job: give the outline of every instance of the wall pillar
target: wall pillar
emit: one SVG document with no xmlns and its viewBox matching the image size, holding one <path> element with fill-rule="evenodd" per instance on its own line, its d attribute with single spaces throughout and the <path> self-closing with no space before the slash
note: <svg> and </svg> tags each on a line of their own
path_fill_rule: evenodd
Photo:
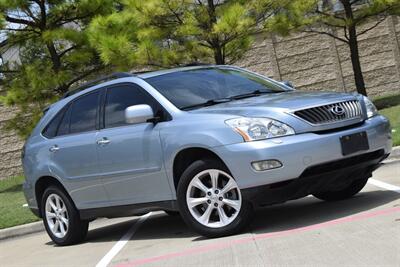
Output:
<svg viewBox="0 0 400 267">
<path fill-rule="evenodd" d="M 396 68 L 397 72 L 397 77 L 400 82 L 400 54 L 399 41 L 397 37 L 395 26 L 395 19 L 397 20 L 398 18 L 393 16 L 389 16 L 387 19 L 387 24 L 389 32 L 389 41 L 390 41 L 392 45 L 392 49 L 395 61 Z"/>
</svg>

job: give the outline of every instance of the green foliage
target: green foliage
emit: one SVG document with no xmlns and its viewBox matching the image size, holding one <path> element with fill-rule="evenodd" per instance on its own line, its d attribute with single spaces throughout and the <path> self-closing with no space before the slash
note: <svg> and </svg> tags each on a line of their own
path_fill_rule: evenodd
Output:
<svg viewBox="0 0 400 267">
<path fill-rule="evenodd" d="M 93 46 L 99 51 L 101 59 L 107 64 L 112 63 L 125 69 L 132 65 L 135 61 L 135 55 L 131 52 L 137 42 L 137 23 L 134 14 L 125 11 L 118 13 L 114 13 L 108 16 L 98 16 L 91 22 L 91 26 L 88 31 L 89 35 L 89 39 Z"/>
<path fill-rule="evenodd" d="M 380 110 L 379 113 L 385 116 L 389 119 L 392 129 L 392 134 L 393 146 L 399 146 L 400 144 L 400 115 L 399 117 L 400 111 L 400 105 L 399 105 Z"/>
<path fill-rule="evenodd" d="M 377 97 L 373 99 L 373 103 L 374 103 L 378 110 L 384 109 L 395 106 L 400 106 L 400 94 L 391 94 L 389 95 L 385 95 Z M 400 118 L 400 114 L 399 112 L 399 116 Z"/>
<path fill-rule="evenodd" d="M 282 35 L 287 35 L 294 30 L 303 29 L 305 26 L 312 25 L 318 21 L 317 17 L 313 14 L 313 10 L 315 10 L 319 0 L 297 0 L 293 1 L 288 1 L 284 6 L 284 10 L 278 13 L 268 21 L 266 22 L 265 27 L 270 31 L 278 33 Z"/>
<path fill-rule="evenodd" d="M 385 16 L 392 14 L 400 14 L 400 0 L 374 0 L 364 4 L 362 1 L 340 0 L 327 0 L 323 1 L 317 0 L 292 0 L 283 5 L 283 10 L 275 15 L 272 19 L 268 21 L 266 25 L 269 29 L 282 34 L 287 34 L 293 30 L 304 30 L 322 33 L 331 33 L 332 29 L 343 30 L 347 31 L 350 26 L 356 26 L 365 22 L 372 18 L 385 18 Z M 349 4 L 350 13 L 346 15 L 345 5 Z M 348 41 L 345 36 L 342 41 Z"/>
<path fill-rule="evenodd" d="M 0 97 L 1 102 L 10 106 L 15 106 L 19 109 L 15 116 L 7 125 L 6 129 L 15 130 L 23 137 L 27 137 L 41 116 L 43 108 L 55 101 L 75 84 L 105 69 L 106 65 L 101 61 L 97 52 L 89 43 L 87 25 L 96 16 L 109 14 L 116 10 L 115 2 L 111 0 L 76 0 L 34 1 L 22 0 L 14 1 L 0 0 L 0 7 L 1 33 L 7 40 L 2 52 L 4 54 L 7 50 L 18 51 L 20 61 L 14 62 L 6 62 L 1 65 L 0 72 L 3 73 L 1 83 L 6 94 Z"/>
<path fill-rule="evenodd" d="M 0 180 L 0 215 L 0 229 L 2 229 L 14 226 L 28 223 L 41 220 L 33 214 L 28 208 L 23 206 L 26 202 L 25 198 L 22 191 L 22 184 L 24 180 L 24 176 L 19 176 L 17 177 L 13 177 L 2 180 Z"/>
<path fill-rule="evenodd" d="M 7 89 L 7 94 L 0 97 L 0 101 L 9 106 L 16 106 L 20 109 L 7 125 L 7 129 L 12 130 L 16 130 L 19 135 L 24 137 L 28 136 L 31 130 L 40 118 L 42 111 L 49 103 L 53 102 L 57 99 L 57 95 L 52 91 L 64 80 L 66 80 L 65 73 L 61 72 L 55 73 L 51 66 L 50 62 L 43 60 L 35 60 L 35 61 L 22 65 L 19 69 L 17 75 L 11 75 L 11 78 L 4 78 L 9 82 L 5 85 Z"/>
<path fill-rule="evenodd" d="M 238 60 L 251 45 L 253 34 L 263 31 L 263 25 L 278 8 L 277 1 L 265 0 L 240 1 L 236 0 L 219 1 L 163 0 L 124 0 L 122 10 L 110 15 L 97 17 L 91 24 L 89 34 L 91 42 L 99 52 L 104 62 L 122 67 L 145 66 L 161 67 L 182 64 L 197 61 L 213 62 L 219 64 L 232 63 Z"/>
</svg>

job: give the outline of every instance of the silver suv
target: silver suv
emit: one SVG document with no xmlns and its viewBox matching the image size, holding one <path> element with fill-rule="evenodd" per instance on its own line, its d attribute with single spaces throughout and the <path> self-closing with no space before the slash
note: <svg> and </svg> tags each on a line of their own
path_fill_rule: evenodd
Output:
<svg viewBox="0 0 400 267">
<path fill-rule="evenodd" d="M 70 93 L 49 108 L 25 144 L 22 158 L 25 175 L 24 191 L 31 210 L 42 218 L 48 234 L 56 244 L 66 245 L 82 241 L 88 232 L 88 222 L 99 217 L 113 217 L 135 215 L 156 210 L 163 210 L 170 214 L 179 214 L 192 229 L 206 237 L 217 237 L 236 233 L 248 225 L 254 208 L 299 198 L 312 194 L 319 199 L 331 201 L 352 197 L 363 188 L 371 174 L 391 151 L 391 136 L 389 121 L 378 113 L 371 101 L 361 95 L 329 92 L 306 92 L 296 91 L 288 85 L 240 68 L 229 66 L 194 66 L 139 74 L 120 73 L 88 84 Z"/>
</svg>

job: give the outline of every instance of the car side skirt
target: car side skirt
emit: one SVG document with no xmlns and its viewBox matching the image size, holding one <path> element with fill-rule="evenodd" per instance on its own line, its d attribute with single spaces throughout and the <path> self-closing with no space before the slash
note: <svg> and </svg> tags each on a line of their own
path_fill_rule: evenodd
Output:
<svg viewBox="0 0 400 267">
<path fill-rule="evenodd" d="M 161 201 L 155 202 L 134 204 L 130 205 L 112 206 L 98 208 L 84 209 L 79 210 L 81 220 L 92 220 L 100 217 L 111 218 L 125 217 L 129 216 L 140 215 L 153 211 L 167 210 L 168 211 L 178 211 L 177 201 L 173 200 L 166 201 Z"/>
</svg>

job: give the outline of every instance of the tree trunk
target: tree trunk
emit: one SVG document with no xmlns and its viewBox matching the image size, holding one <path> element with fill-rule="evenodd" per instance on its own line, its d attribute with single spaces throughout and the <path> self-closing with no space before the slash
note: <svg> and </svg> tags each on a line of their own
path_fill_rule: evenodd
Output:
<svg viewBox="0 0 400 267">
<path fill-rule="evenodd" d="M 349 43 L 351 59 L 354 76 L 355 83 L 357 90 L 357 92 L 366 96 L 367 96 L 364 79 L 361 66 L 358 47 L 358 42 L 356 34 L 356 30 L 355 26 L 350 26 L 349 29 Z"/>
<path fill-rule="evenodd" d="M 47 46 L 51 59 L 53 67 L 53 69 L 56 73 L 60 70 L 61 66 L 61 61 L 59 55 L 58 55 L 55 47 L 53 43 L 51 42 L 50 42 L 45 46 Z"/>
<path fill-rule="evenodd" d="M 218 46 L 213 48 L 214 50 L 214 54 L 215 64 L 220 65 L 224 65 L 225 63 L 225 61 L 221 47 Z"/>
<path fill-rule="evenodd" d="M 225 64 L 225 60 L 218 36 L 213 36 L 211 39 L 212 48 L 214 53 L 214 56 L 215 64 L 219 65 L 223 65 Z M 210 32 L 212 31 L 213 27 L 217 22 L 216 10 L 215 9 L 214 0 L 207 0 L 208 4 L 209 24 L 209 28 Z"/>
<path fill-rule="evenodd" d="M 354 22 L 354 17 L 352 7 L 353 2 L 349 0 L 341 0 L 345 11 L 346 19 L 350 22 L 348 26 L 349 42 L 348 42 L 350 50 L 351 59 L 354 77 L 357 92 L 366 96 L 367 94 L 365 86 L 364 79 L 361 67 L 360 59 L 359 55 L 357 35 L 356 29 L 356 25 Z"/>
</svg>

